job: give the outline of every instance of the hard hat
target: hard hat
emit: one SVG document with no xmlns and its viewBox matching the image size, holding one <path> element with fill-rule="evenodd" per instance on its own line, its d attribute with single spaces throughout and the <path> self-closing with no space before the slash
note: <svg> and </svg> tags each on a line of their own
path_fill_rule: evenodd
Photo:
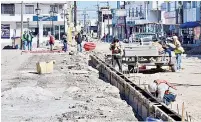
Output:
<svg viewBox="0 0 201 122">
<path fill-rule="evenodd" d="M 148 85 L 148 88 L 149 92 L 156 92 L 157 88 L 157 84 L 156 83 L 152 83 Z"/>
</svg>

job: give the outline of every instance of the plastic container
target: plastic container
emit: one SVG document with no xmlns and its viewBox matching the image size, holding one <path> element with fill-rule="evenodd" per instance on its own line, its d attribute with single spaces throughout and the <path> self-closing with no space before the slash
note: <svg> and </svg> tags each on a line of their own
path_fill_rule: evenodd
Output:
<svg viewBox="0 0 201 122">
<path fill-rule="evenodd" d="M 95 43 L 91 42 L 86 42 L 84 45 L 85 52 L 86 51 L 90 51 L 95 49 L 96 47 Z"/>
</svg>

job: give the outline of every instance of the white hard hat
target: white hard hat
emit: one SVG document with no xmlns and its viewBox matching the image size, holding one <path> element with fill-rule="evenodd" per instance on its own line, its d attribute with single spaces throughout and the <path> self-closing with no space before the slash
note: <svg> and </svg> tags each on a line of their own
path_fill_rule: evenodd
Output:
<svg viewBox="0 0 201 122">
<path fill-rule="evenodd" d="M 148 88 L 149 92 L 156 92 L 157 88 L 157 84 L 156 83 L 152 83 L 148 85 Z"/>
</svg>

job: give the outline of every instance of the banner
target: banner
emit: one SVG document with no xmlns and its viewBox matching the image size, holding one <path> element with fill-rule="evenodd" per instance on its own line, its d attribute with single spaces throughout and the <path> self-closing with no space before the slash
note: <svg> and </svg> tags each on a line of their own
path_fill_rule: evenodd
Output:
<svg viewBox="0 0 201 122">
<path fill-rule="evenodd" d="M 195 27 L 194 30 L 194 40 L 199 40 L 200 39 L 201 29 L 200 27 Z"/>
<path fill-rule="evenodd" d="M 1 39 L 10 39 L 10 24 L 1 24 Z"/>
<path fill-rule="evenodd" d="M 49 16 L 38 16 L 40 17 L 36 16 L 33 16 L 33 21 L 58 21 L 58 20 L 57 16 L 51 16 L 53 17 Z"/>
</svg>

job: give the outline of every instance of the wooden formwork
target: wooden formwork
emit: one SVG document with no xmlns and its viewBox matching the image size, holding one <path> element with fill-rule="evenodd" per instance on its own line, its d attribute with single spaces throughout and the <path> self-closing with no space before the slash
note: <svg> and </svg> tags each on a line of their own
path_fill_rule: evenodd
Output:
<svg viewBox="0 0 201 122">
<path fill-rule="evenodd" d="M 125 97 L 124 98 L 130 106 L 132 106 L 133 109 L 135 113 L 139 118 L 141 120 L 146 120 L 146 118 L 151 116 L 154 117 L 161 119 L 164 121 L 171 121 L 169 122 L 181 121 L 181 116 L 179 115 L 175 112 L 171 110 L 164 105 L 159 102 L 152 96 L 138 86 L 132 82 L 126 77 L 121 73 L 117 71 L 113 68 L 108 65 L 103 61 L 98 58 L 98 57 L 90 55 L 92 66 L 99 70 L 99 73 L 111 84 L 115 86 L 119 89 L 121 96 Z"/>
</svg>

